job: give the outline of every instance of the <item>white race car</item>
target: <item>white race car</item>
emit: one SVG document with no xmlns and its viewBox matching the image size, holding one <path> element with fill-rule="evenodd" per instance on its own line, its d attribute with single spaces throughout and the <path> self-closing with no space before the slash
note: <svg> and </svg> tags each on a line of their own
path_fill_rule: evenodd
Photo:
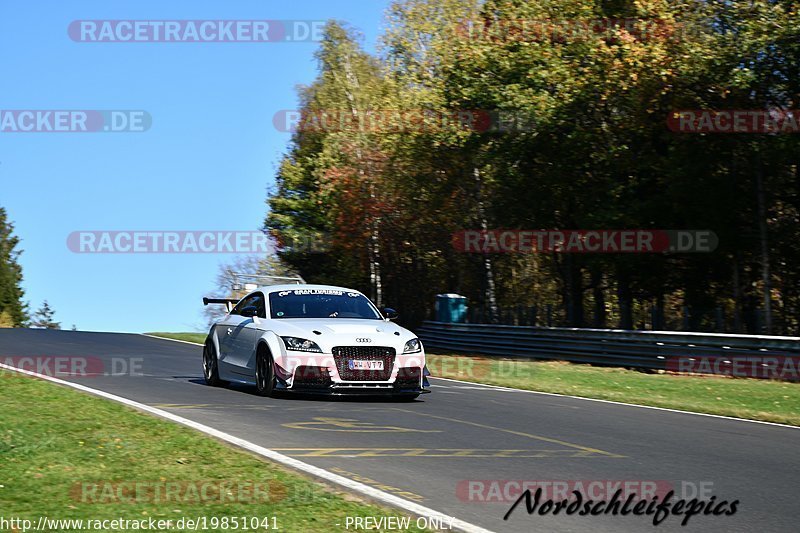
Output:
<svg viewBox="0 0 800 533">
<path fill-rule="evenodd" d="M 204 378 L 209 385 L 217 386 L 230 382 L 255 385 L 260 395 L 271 396 L 282 391 L 322 394 L 387 394 L 406 399 L 416 399 L 420 394 L 429 392 L 424 350 L 421 342 L 413 333 L 391 322 L 398 314 L 388 307 L 381 311 L 363 294 L 352 289 L 322 285 L 277 285 L 258 288 L 240 300 L 204 298 L 204 304 L 215 303 L 226 304 L 229 313 L 211 327 L 204 346 L 203 357 Z"/>
</svg>

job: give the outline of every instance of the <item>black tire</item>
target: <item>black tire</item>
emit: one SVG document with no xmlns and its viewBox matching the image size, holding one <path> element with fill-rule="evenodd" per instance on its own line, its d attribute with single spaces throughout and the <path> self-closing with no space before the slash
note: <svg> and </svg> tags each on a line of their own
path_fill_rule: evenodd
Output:
<svg viewBox="0 0 800 533">
<path fill-rule="evenodd" d="M 255 380 L 257 393 L 261 396 L 270 397 L 274 397 L 276 384 L 277 379 L 275 375 L 273 363 L 271 355 L 267 349 L 259 347 L 256 357 Z"/>
<path fill-rule="evenodd" d="M 217 387 L 224 385 L 226 383 L 219 378 L 218 360 L 215 349 L 212 342 L 209 341 L 205 344 L 203 352 L 203 368 L 204 378 L 207 385 Z"/>
</svg>

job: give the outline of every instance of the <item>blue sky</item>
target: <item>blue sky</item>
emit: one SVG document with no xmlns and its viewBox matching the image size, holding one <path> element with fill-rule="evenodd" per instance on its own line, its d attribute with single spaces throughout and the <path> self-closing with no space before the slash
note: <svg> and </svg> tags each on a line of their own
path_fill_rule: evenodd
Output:
<svg viewBox="0 0 800 533">
<path fill-rule="evenodd" d="M 0 0 L 0 109 L 141 109 L 153 116 L 151 130 L 138 133 L 0 133 L 0 206 L 5 207 L 22 241 L 25 298 L 34 310 L 47 298 L 65 329 L 74 324 L 81 330 L 142 332 L 199 330 L 203 325 L 201 297 L 213 288 L 219 265 L 234 260 L 231 254 L 75 254 L 66 247 L 68 233 L 83 230 L 258 230 L 266 213 L 265 198 L 290 135 L 275 130 L 271 120 L 277 110 L 297 108 L 296 85 L 310 83 L 316 76 L 315 43 L 78 43 L 69 39 L 66 29 L 73 20 L 273 19 L 342 20 L 363 32 L 365 49 L 374 51 L 389 0 L 217 1 L 162 2 L 152 0 L 15 2 Z"/>
</svg>

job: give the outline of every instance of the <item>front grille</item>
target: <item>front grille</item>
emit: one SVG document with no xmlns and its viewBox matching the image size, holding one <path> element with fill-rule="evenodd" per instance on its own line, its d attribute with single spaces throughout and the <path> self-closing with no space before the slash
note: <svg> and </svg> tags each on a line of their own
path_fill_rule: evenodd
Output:
<svg viewBox="0 0 800 533">
<path fill-rule="evenodd" d="M 343 347 L 333 347 L 332 352 L 337 369 L 342 380 L 347 381 L 387 381 L 391 376 L 396 353 L 394 348 L 388 347 L 354 346 L 347 346 Z M 384 370 L 352 370 L 348 368 L 348 361 L 353 359 L 371 361 L 383 361 Z"/>
</svg>

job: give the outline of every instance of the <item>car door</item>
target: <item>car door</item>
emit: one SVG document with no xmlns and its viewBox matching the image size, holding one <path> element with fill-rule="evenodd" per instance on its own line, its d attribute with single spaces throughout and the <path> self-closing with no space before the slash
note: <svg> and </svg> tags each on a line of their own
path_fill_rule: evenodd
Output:
<svg viewBox="0 0 800 533">
<path fill-rule="evenodd" d="M 265 306 L 263 293 L 257 292 L 248 296 L 244 301 L 240 311 L 249 307 L 256 307 L 256 317 L 240 316 L 241 320 L 234 325 L 228 326 L 232 331 L 228 336 L 231 347 L 226 362 L 231 372 L 240 375 L 250 378 L 254 377 L 256 343 L 259 336 L 259 324 L 265 316 Z"/>
<path fill-rule="evenodd" d="M 224 320 L 220 321 L 217 325 L 218 337 L 220 350 L 219 357 L 219 364 L 220 374 L 223 379 L 230 379 L 244 373 L 236 362 L 237 358 L 236 352 L 240 349 L 240 336 L 248 323 L 252 323 L 252 318 L 247 317 L 240 315 L 243 308 L 251 306 L 255 299 L 253 295 L 248 295 L 239 302 Z"/>
</svg>

